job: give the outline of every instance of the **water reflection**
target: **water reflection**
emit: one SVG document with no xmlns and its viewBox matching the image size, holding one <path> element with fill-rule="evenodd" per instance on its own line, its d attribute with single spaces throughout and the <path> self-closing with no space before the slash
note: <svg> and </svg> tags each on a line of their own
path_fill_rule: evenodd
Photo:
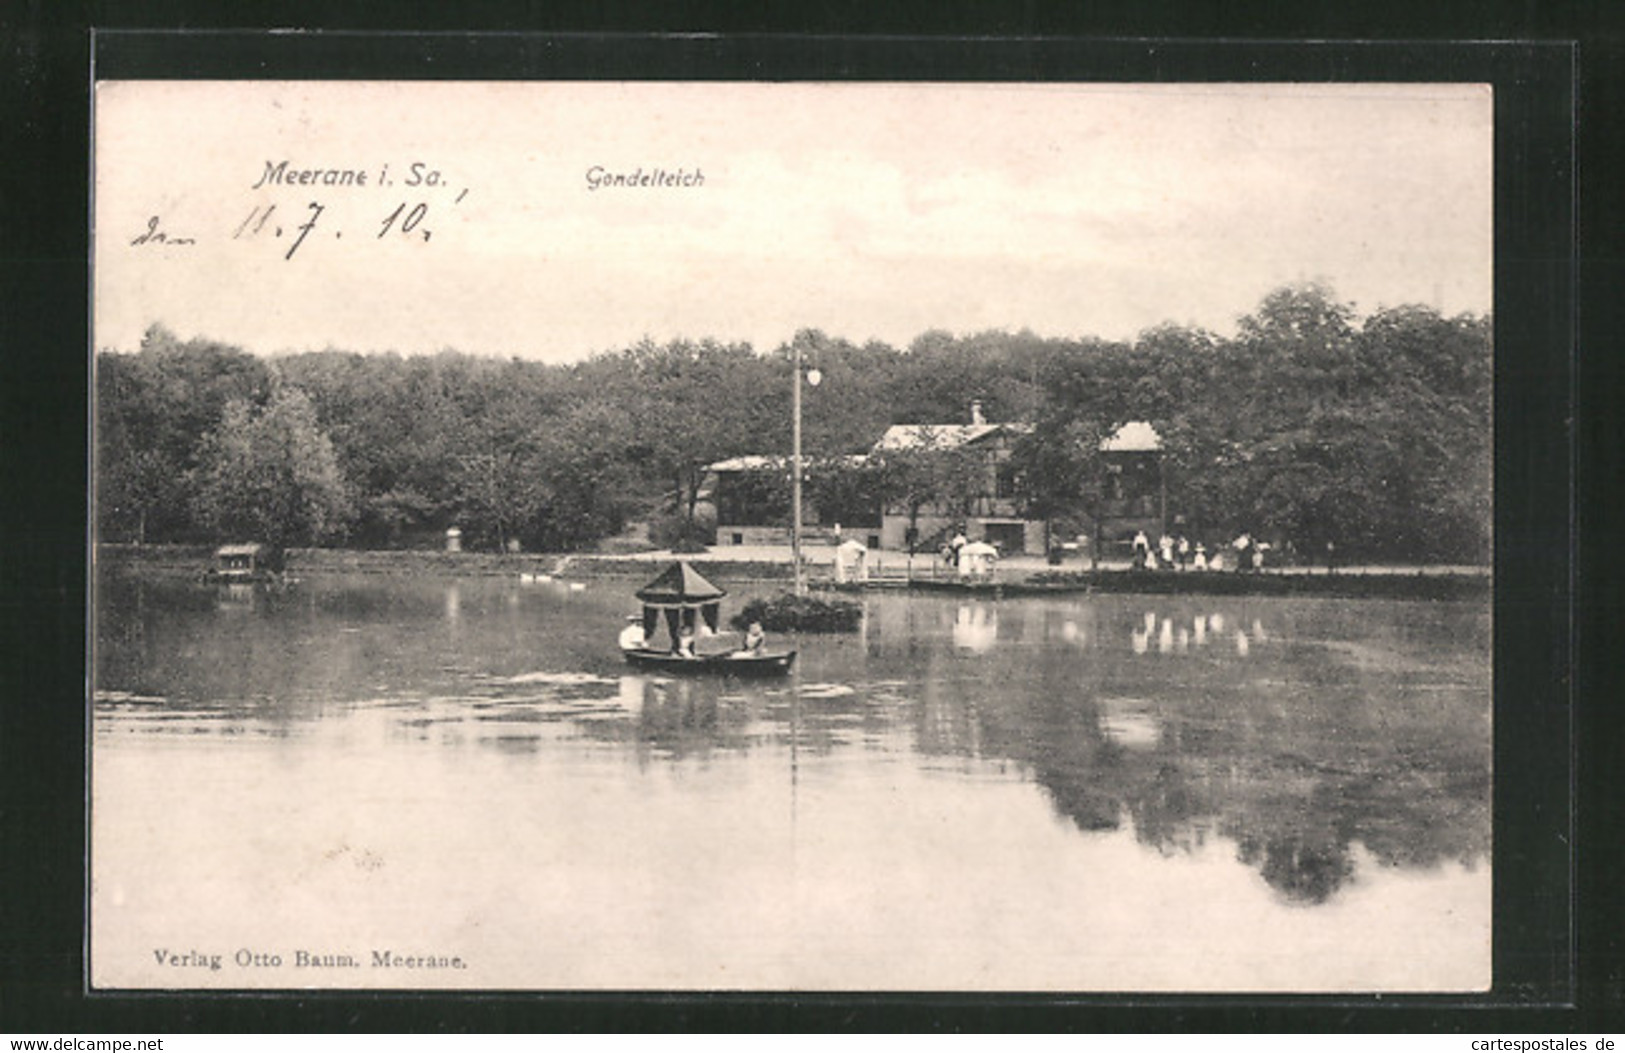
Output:
<svg viewBox="0 0 1625 1053">
<path fill-rule="evenodd" d="M 1303 826 L 1276 832 L 1271 836 L 1262 836 L 1243 830 L 1237 838 L 1241 861 L 1259 868 L 1266 882 L 1290 902 L 1305 905 L 1322 904 L 1354 876 L 1353 841 L 1328 822 L 1311 822 Z"/>
<path fill-rule="evenodd" d="M 386 742 L 552 761 L 592 751 L 633 758 L 640 769 L 725 763 L 767 766 L 787 786 L 810 761 L 828 759 L 875 773 L 897 764 L 974 787 L 980 779 L 1035 785 L 1072 836 L 1124 836 L 1159 858 L 1196 857 L 1221 842 L 1287 905 L 1327 904 L 1374 867 L 1421 868 L 1482 862 L 1489 844 L 1488 618 L 1484 611 L 1447 605 L 1339 604 L 1287 600 L 1238 602 L 1101 597 L 967 603 L 933 597 L 871 595 L 861 636 L 803 638 L 800 663 L 789 681 L 756 683 L 627 674 L 613 648 L 630 589 L 570 589 L 557 583 L 337 580 L 292 590 L 229 592 L 115 579 L 103 582 L 97 626 L 98 748 L 114 748 L 124 734 L 248 736 L 317 743 L 322 727 L 383 727 Z M 860 797 L 839 807 L 864 810 Z"/>
<path fill-rule="evenodd" d="M 922 752 L 1007 760 L 1025 768 L 1050 797 L 1058 814 L 1082 832 L 1104 832 L 1130 826 L 1137 841 L 1163 855 L 1191 854 L 1223 836 L 1285 903 L 1325 903 L 1356 877 L 1358 852 L 1386 866 L 1476 865 L 1487 856 L 1489 821 L 1488 707 L 1485 621 L 1474 615 L 1452 627 L 1423 625 L 1425 612 L 1404 608 L 1405 623 L 1354 642 L 1321 634 L 1348 631 L 1352 616 L 1321 604 L 1272 604 L 1298 622 L 1297 631 L 1280 635 L 1260 612 L 1139 610 L 1121 631 L 1128 663 L 1113 659 L 1111 636 L 1095 637 L 1080 624 L 1096 610 L 1023 609 L 1007 604 L 1000 611 L 998 647 L 979 649 L 986 674 L 969 680 L 928 671 L 914 746 Z M 1036 663 L 1020 645 L 1041 617 L 1044 640 L 1061 644 Z M 1220 662 L 1143 666 L 1143 658 L 1201 654 Z M 962 650 L 967 617 L 960 606 L 953 625 L 956 650 Z M 1450 790 L 1417 792 L 1422 784 Z"/>
<path fill-rule="evenodd" d="M 960 605 L 956 613 L 953 629 L 954 647 L 973 652 L 986 652 L 996 645 L 998 636 L 998 611 L 993 605 L 984 603 Z"/>
<path fill-rule="evenodd" d="M 255 608 L 257 596 L 261 590 L 257 585 L 243 583 L 228 583 L 215 586 L 219 610 L 223 612 L 232 612 L 251 613 Z"/>
<path fill-rule="evenodd" d="M 1157 655 L 1188 654 L 1192 646 L 1200 649 L 1208 647 L 1210 634 L 1223 639 L 1228 623 L 1222 611 L 1177 617 L 1150 610 L 1145 611 L 1128 635 L 1130 650 L 1137 655 L 1148 655 L 1154 651 Z M 1267 642 L 1269 638 L 1261 618 L 1253 616 L 1248 629 L 1234 628 L 1229 637 L 1235 653 L 1241 657 L 1248 657 L 1255 643 Z"/>
<path fill-rule="evenodd" d="M 1122 747 L 1133 749 L 1155 748 L 1160 742 L 1162 735 L 1162 724 L 1155 715 L 1147 711 L 1149 704 L 1138 700 L 1123 701 L 1109 700 L 1103 702 L 1101 722 L 1102 731 L 1107 740 Z"/>
</svg>

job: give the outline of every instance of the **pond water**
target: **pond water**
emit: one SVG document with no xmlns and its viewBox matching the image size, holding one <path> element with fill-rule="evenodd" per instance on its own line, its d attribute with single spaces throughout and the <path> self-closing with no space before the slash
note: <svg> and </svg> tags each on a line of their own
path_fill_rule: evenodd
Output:
<svg viewBox="0 0 1625 1053">
<path fill-rule="evenodd" d="M 968 600 L 932 595 L 870 594 L 860 635 L 803 637 L 793 676 L 779 681 L 676 679 L 628 672 L 614 647 L 639 581 L 541 582 L 331 576 L 276 591 L 144 580 L 111 572 L 98 584 L 92 765 L 92 982 L 99 987 L 237 988 L 372 987 L 1133 991 L 1461 991 L 1487 988 L 1490 962 L 1490 630 L 1487 604 L 1125 596 Z M 732 610 L 759 590 L 742 586 L 724 602 Z"/>
</svg>

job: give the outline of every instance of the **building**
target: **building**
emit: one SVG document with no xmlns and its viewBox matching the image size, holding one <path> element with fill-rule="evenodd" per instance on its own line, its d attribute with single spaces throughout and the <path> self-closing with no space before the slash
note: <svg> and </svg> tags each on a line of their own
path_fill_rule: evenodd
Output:
<svg viewBox="0 0 1625 1053">
<path fill-rule="evenodd" d="M 970 424 L 928 424 L 894 425 L 873 446 L 871 458 L 903 468 L 894 474 L 892 493 L 881 509 L 881 546 L 888 549 L 935 549 L 960 530 L 969 541 L 981 540 L 996 545 L 1004 554 L 1044 552 L 1044 521 L 1028 519 L 1022 514 L 1011 457 L 1016 443 L 1032 429 L 1023 423 L 989 423 L 984 419 L 980 402 L 972 402 Z"/>
<path fill-rule="evenodd" d="M 252 582 L 266 579 L 272 572 L 276 561 L 267 547 L 259 543 L 224 544 L 216 549 L 214 564 L 209 573 L 210 579 L 220 582 Z"/>
<path fill-rule="evenodd" d="M 874 468 L 884 481 L 884 497 L 870 497 L 859 488 L 836 508 L 819 508 L 818 487 L 809 487 L 803 498 L 803 541 L 809 543 L 855 538 L 870 548 L 936 550 L 956 534 L 995 545 L 1004 554 L 1043 555 L 1049 538 L 1046 520 L 1027 517 L 1012 458 L 1017 443 L 1033 431 L 1030 423 L 986 421 L 980 401 L 970 404 L 970 423 L 894 425 L 886 430 L 867 455 L 806 462 L 810 475 L 833 464 L 848 469 Z M 1101 443 L 1104 476 L 1097 523 L 1083 524 L 1089 535 L 1098 538 L 1104 554 L 1125 546 L 1138 530 L 1155 539 L 1165 530 L 1166 510 L 1162 441 L 1147 422 L 1129 422 Z M 716 511 L 718 547 L 790 544 L 790 470 L 788 457 L 742 456 L 711 464 L 705 488 Z"/>
<path fill-rule="evenodd" d="M 1136 533 L 1142 530 L 1153 543 L 1167 530 L 1167 506 L 1163 443 L 1155 429 L 1146 421 L 1127 423 L 1100 444 L 1105 475 L 1096 534 L 1107 551 L 1128 546 Z"/>
<path fill-rule="evenodd" d="M 711 464 L 702 491 L 715 509 L 718 547 L 775 545 L 790 545 L 790 458 L 752 455 L 732 458 Z M 802 502 L 803 542 L 836 544 L 841 538 L 855 539 L 873 549 L 881 546 L 881 516 L 878 502 L 862 498 L 844 500 L 840 507 L 821 507 L 818 487 L 807 487 Z M 864 469 L 869 461 L 863 454 L 839 458 L 803 458 L 804 472 L 810 477 L 830 468 Z"/>
<path fill-rule="evenodd" d="M 888 549 L 936 548 L 960 530 L 969 541 L 983 540 L 996 545 L 1002 553 L 1040 555 L 1045 551 L 1048 524 L 1042 518 L 1029 518 L 1017 492 L 1017 481 L 1011 460 L 1015 444 L 1033 430 L 1025 423 L 987 423 L 977 402 L 972 404 L 970 424 L 902 425 L 891 427 L 875 445 L 872 456 L 879 459 L 905 454 L 926 459 L 938 454 L 940 471 L 920 473 L 935 484 L 924 493 L 894 490 L 882 514 L 882 546 Z M 1161 437 L 1148 422 L 1138 421 L 1123 425 L 1101 443 L 1104 476 L 1097 523 L 1084 523 L 1086 535 L 1098 538 L 1106 554 L 1126 545 L 1141 529 L 1154 539 L 1166 530 L 1166 495 Z"/>
</svg>

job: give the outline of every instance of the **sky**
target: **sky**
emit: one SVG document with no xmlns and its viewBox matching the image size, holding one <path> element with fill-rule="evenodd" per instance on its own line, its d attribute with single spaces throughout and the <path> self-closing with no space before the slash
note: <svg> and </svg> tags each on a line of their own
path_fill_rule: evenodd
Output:
<svg viewBox="0 0 1625 1053">
<path fill-rule="evenodd" d="M 1125 339 L 1165 321 L 1227 333 L 1275 287 L 1320 280 L 1362 312 L 1420 302 L 1451 314 L 1492 309 L 1492 95 L 1487 85 L 822 84 L 617 82 L 100 82 L 95 111 L 94 341 L 98 349 L 134 350 L 150 324 L 267 354 L 322 349 L 419 354 L 445 349 L 562 363 L 649 339 L 710 338 L 773 350 L 803 328 L 903 347 L 924 331 L 1030 330 L 1043 336 Z M 366 185 L 272 184 L 261 178 L 285 160 L 287 171 L 366 173 Z M 678 186 L 593 186 L 593 172 L 677 175 Z"/>
</svg>

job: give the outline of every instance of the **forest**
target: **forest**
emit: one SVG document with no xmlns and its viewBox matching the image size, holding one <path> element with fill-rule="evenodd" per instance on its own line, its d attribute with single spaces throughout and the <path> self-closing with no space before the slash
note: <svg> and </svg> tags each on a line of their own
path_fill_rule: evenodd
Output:
<svg viewBox="0 0 1625 1053">
<path fill-rule="evenodd" d="M 1031 515 L 1061 523 L 1087 515 L 1100 481 L 1099 439 L 1127 420 L 1149 420 L 1165 440 L 1169 514 L 1211 537 L 1242 529 L 1309 550 L 1331 541 L 1348 557 L 1466 562 L 1487 560 L 1491 545 L 1493 356 L 1490 318 L 1409 305 L 1361 314 L 1322 284 L 1276 288 L 1226 338 L 1198 328 L 1164 323 L 1128 342 L 999 331 L 960 335 L 930 330 L 902 348 L 804 330 L 771 352 L 711 339 L 648 342 L 563 365 L 450 351 L 424 356 L 326 350 L 261 357 L 206 338 L 185 339 L 155 324 L 136 348 L 102 349 L 95 359 L 95 527 L 102 542 L 147 543 L 257 540 L 278 546 L 431 547 L 455 524 L 473 549 L 586 550 L 642 522 L 659 543 L 706 534 L 699 494 L 707 464 L 739 455 L 789 453 L 792 352 L 823 374 L 821 386 L 803 390 L 803 450 L 823 467 L 809 478 L 812 499 L 836 505 L 866 495 L 905 500 L 921 479 L 905 462 L 841 468 L 838 455 L 866 452 L 890 424 L 966 423 L 970 401 L 980 399 L 987 419 L 1033 425 L 1015 453 L 1016 490 Z"/>
</svg>

